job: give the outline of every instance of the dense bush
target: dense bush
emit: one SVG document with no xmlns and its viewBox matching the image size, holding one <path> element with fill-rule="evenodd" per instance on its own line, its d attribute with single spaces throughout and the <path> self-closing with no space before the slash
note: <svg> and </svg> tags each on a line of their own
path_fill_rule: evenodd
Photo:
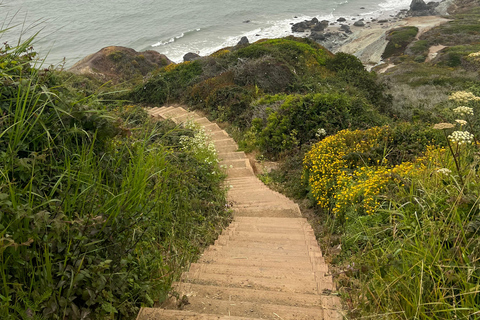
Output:
<svg viewBox="0 0 480 320">
<path fill-rule="evenodd" d="M 385 59 L 391 57 L 395 55 L 399 55 L 403 54 L 406 48 L 415 38 L 418 32 L 418 27 L 408 26 L 410 27 L 403 27 L 394 29 L 388 33 L 387 37 L 388 43 L 383 54 L 382 53 L 382 58 Z"/>
<path fill-rule="evenodd" d="M 0 111 L 0 274 L 2 281 L 0 288 L 0 313 L 3 319 L 94 319 L 133 318 L 141 305 L 151 306 L 166 296 L 171 283 L 188 263 L 216 235 L 216 228 L 226 221 L 224 190 L 219 186 L 223 174 L 216 169 L 215 155 L 197 138 L 198 148 L 193 148 L 184 137 L 202 137 L 195 129 L 183 129 L 180 134 L 168 123 L 144 123 L 147 114 L 140 108 L 129 106 L 110 112 L 98 98 L 63 86 L 56 71 L 36 69 L 32 63 L 33 53 L 28 42 L 18 47 L 3 46 L 0 50 Z M 206 152 L 197 152 L 202 147 Z"/>
<path fill-rule="evenodd" d="M 386 85 L 379 82 L 375 73 L 366 71 L 364 66 L 358 58 L 354 56 L 340 52 L 333 57 L 327 60 L 326 65 L 328 69 L 336 72 L 335 78 L 344 82 L 348 85 L 354 87 L 358 93 L 364 96 L 375 106 L 381 111 L 385 111 L 391 104 L 392 97 L 386 93 Z"/>
<path fill-rule="evenodd" d="M 132 91 L 128 97 L 136 101 L 141 102 L 163 104 L 172 101 L 179 101 L 186 88 L 187 88 L 193 84 L 202 73 L 202 66 L 199 61 L 195 61 L 191 62 L 187 62 L 177 65 L 173 64 L 164 68 L 151 78 L 147 83 L 139 85 L 135 88 Z"/>
<path fill-rule="evenodd" d="M 266 113 L 265 117 L 254 119 L 252 128 L 255 138 L 255 142 L 261 151 L 270 156 L 277 156 L 282 152 L 318 139 L 322 129 L 328 133 L 351 127 L 356 128 L 364 128 L 376 123 L 380 123 L 382 120 L 378 113 L 367 103 L 361 99 L 351 97 L 345 94 L 335 93 L 325 94 L 291 95 L 285 96 L 283 100 L 275 110 L 269 107 L 268 103 L 272 103 L 272 97 L 267 96 L 256 103 L 258 108 L 265 109 Z"/>
<path fill-rule="evenodd" d="M 342 258 L 346 260 L 345 275 L 338 278 L 343 287 L 341 291 L 355 316 L 359 317 L 370 314 L 381 315 L 398 315 L 402 318 L 434 319 L 471 318 L 478 312 L 479 298 L 477 287 L 480 282 L 479 261 L 480 253 L 479 249 L 480 214 L 478 203 L 480 196 L 478 182 L 478 136 L 469 132 L 477 133 L 477 127 L 473 125 L 476 112 L 474 107 L 480 99 L 470 92 L 455 92 L 449 96 L 455 105 L 452 109 L 456 119 L 453 123 L 444 122 L 423 130 L 417 125 L 403 123 L 391 128 L 386 127 L 352 131 L 344 130 L 315 144 L 305 157 L 305 174 L 311 193 L 319 205 L 334 216 L 334 220 L 342 232 Z M 411 149 L 417 151 L 426 150 L 423 156 L 407 151 Z M 446 147 L 438 146 L 440 140 Z M 443 134 L 447 139 L 439 138 Z"/>
</svg>

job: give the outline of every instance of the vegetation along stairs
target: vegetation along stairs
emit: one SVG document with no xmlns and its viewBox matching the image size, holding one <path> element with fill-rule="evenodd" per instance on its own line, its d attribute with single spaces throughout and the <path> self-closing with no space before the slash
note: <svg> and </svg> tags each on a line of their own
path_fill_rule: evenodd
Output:
<svg viewBox="0 0 480 320">
<path fill-rule="evenodd" d="M 181 280 L 173 285 L 173 291 L 179 293 L 160 308 L 142 308 L 136 320 L 165 319 L 281 319 L 285 320 L 290 319 L 342 319 L 340 299 L 332 293 L 334 285 L 311 227 L 301 215 L 298 205 L 284 196 L 267 188 L 255 175 L 245 154 L 238 151 L 238 147 L 234 140 L 216 124 L 193 112 L 189 112 L 178 106 L 149 109 L 149 115 L 172 120 L 178 124 L 190 119 L 205 127 L 217 149 L 221 164 L 227 166 L 228 177 L 226 182 L 229 187 L 228 200 L 233 203 L 234 220 L 222 233 L 212 246 L 205 251 L 197 263 L 193 263 L 188 271 L 183 274 Z"/>
</svg>

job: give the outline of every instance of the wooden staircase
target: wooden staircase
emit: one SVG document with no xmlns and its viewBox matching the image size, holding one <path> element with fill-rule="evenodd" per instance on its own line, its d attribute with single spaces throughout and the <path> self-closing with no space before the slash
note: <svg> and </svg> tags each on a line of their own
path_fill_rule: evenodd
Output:
<svg viewBox="0 0 480 320">
<path fill-rule="evenodd" d="M 193 263 L 188 271 L 183 274 L 181 280 L 172 287 L 178 294 L 178 299 L 172 299 L 162 308 L 142 308 L 136 320 L 170 319 L 239 320 L 254 319 L 301 320 L 342 319 L 340 299 L 332 293 L 334 285 L 311 227 L 301 215 L 298 205 L 281 194 L 268 189 L 255 175 L 245 154 L 238 151 L 238 147 L 234 140 L 216 124 L 201 116 L 177 106 L 148 109 L 150 116 L 173 120 L 177 125 L 190 119 L 205 127 L 216 147 L 222 165 L 226 165 L 228 177 L 226 183 L 229 187 L 228 200 L 233 203 L 234 221 L 222 233 L 212 246 L 205 251 L 197 263 Z"/>
</svg>

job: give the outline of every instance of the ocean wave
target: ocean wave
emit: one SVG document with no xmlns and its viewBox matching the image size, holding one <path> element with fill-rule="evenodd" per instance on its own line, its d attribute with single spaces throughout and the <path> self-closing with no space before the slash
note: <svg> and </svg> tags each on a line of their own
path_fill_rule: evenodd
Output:
<svg viewBox="0 0 480 320">
<path fill-rule="evenodd" d="M 306 20 L 310 20 L 315 17 L 320 21 L 327 20 L 338 25 L 336 20 L 341 17 L 345 18 L 349 25 L 360 18 L 369 19 L 378 19 L 387 18 L 399 11 L 408 7 L 411 0 L 381 0 L 382 2 L 368 6 L 363 10 L 351 7 L 344 7 L 350 5 L 346 0 L 337 0 L 336 6 L 329 8 L 329 13 L 328 11 L 318 15 L 298 15 L 292 18 L 286 18 L 282 20 L 254 19 L 248 24 L 242 24 L 242 27 L 253 28 L 249 30 L 238 30 L 239 32 L 233 35 L 221 35 L 210 28 L 204 29 L 202 35 L 199 34 L 181 42 L 168 42 L 162 47 L 161 52 L 166 55 L 173 61 L 178 63 L 183 61 L 183 55 L 188 52 L 195 52 L 203 56 L 207 56 L 223 48 L 235 46 L 244 35 L 252 43 L 262 39 L 282 38 L 291 35 L 301 37 L 309 34 L 293 33 L 291 30 L 292 24 Z M 187 32 L 184 37 L 189 33 Z"/>
<path fill-rule="evenodd" d="M 179 35 L 173 37 L 167 40 L 160 41 L 151 45 L 151 47 L 155 47 L 164 46 L 172 43 L 191 34 L 201 31 L 201 28 L 195 28 L 197 29 L 190 30 L 186 32 L 183 32 Z"/>
<path fill-rule="evenodd" d="M 377 5 L 380 7 L 386 10 L 398 10 L 406 8 L 408 8 L 411 2 L 411 0 L 387 0 L 384 2 L 382 2 Z"/>
</svg>

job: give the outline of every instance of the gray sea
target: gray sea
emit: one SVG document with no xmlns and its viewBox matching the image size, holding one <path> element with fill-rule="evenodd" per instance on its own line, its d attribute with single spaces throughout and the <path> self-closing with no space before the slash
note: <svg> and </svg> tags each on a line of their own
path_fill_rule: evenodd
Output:
<svg viewBox="0 0 480 320">
<path fill-rule="evenodd" d="M 290 24 L 315 17 L 332 21 L 340 17 L 350 19 L 387 17 L 402 9 L 407 9 L 412 0 L 305 0 L 301 1 L 275 0 L 86 0 L 0 0 L 0 20 L 3 29 L 13 27 L 8 31 L 0 34 L 0 41 L 15 44 L 21 34 L 24 38 L 39 31 L 34 44 L 35 50 L 45 59 L 45 63 L 69 67 L 82 58 L 107 46 L 115 45 L 129 47 L 138 51 L 155 50 L 166 55 L 175 62 L 180 62 L 186 52 L 196 52 L 202 55 L 206 55 L 226 46 L 235 45 L 242 36 L 247 36 L 251 42 L 264 38 L 275 38 L 291 35 Z"/>
</svg>

